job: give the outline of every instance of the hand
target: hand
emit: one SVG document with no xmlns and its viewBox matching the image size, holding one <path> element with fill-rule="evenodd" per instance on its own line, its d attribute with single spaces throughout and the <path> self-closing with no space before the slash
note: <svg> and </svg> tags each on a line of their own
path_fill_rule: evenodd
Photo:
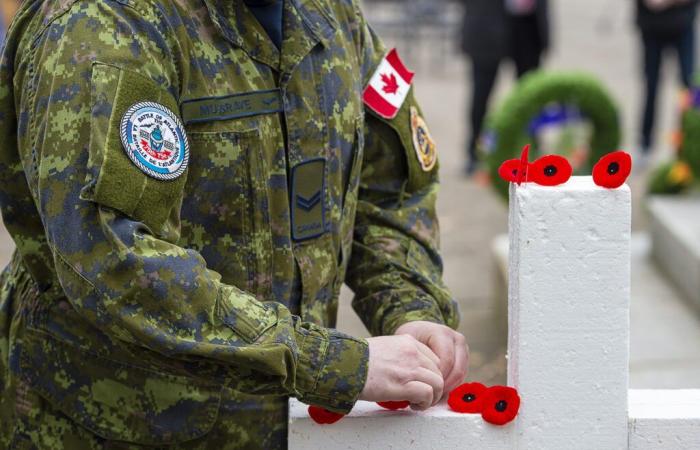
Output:
<svg viewBox="0 0 700 450">
<path fill-rule="evenodd" d="M 468 372 L 469 350 L 464 336 L 446 326 L 426 321 L 415 321 L 403 324 L 396 330 L 395 335 L 409 335 L 429 347 L 439 359 L 439 367 L 444 380 L 444 392 L 446 396 L 456 387 L 463 382 Z"/>
<path fill-rule="evenodd" d="M 440 360 L 429 348 L 412 337 L 407 335 L 401 336 L 383 336 L 366 339 L 369 345 L 369 360 L 367 380 L 363 390 L 360 395 L 360 399 L 371 401 L 409 401 L 413 410 L 424 410 L 437 403 L 443 395 L 443 378 L 438 365 Z"/>
</svg>

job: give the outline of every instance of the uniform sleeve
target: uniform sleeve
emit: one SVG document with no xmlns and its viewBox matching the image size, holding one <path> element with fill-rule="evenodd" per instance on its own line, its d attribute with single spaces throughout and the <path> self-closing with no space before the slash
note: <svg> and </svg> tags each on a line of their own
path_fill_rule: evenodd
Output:
<svg viewBox="0 0 700 450">
<path fill-rule="evenodd" d="M 456 327 L 459 321 L 457 305 L 442 282 L 442 264 L 439 252 L 439 232 L 435 206 L 438 189 L 438 164 L 422 164 L 414 142 L 415 120 L 422 119 L 422 114 L 415 100 L 412 87 L 407 98 L 395 118 L 389 120 L 383 119 L 366 107 L 364 162 L 362 171 L 352 254 L 347 281 L 354 293 L 353 308 L 373 335 L 391 335 L 400 325 L 409 321 L 424 320 Z M 365 85 L 386 53 L 386 49 L 365 21 L 361 18 L 359 45 L 361 51 Z M 427 131 L 427 126 L 422 122 L 423 131 Z"/>
<path fill-rule="evenodd" d="M 28 71 L 28 85 L 15 87 L 21 113 L 29 116 L 28 144 L 20 148 L 23 158 L 31 161 L 26 174 L 41 215 L 54 258 L 57 275 L 68 299 L 81 316 L 111 337 L 177 359 L 200 361 L 224 372 L 224 382 L 240 391 L 294 396 L 303 401 L 343 412 L 350 410 L 365 384 L 368 354 L 367 342 L 302 321 L 276 302 L 266 302 L 220 280 L 220 274 L 208 269 L 205 259 L 195 251 L 177 245 L 180 234 L 179 211 L 187 174 L 166 182 L 148 176 L 128 160 L 120 141 L 120 120 L 128 106 L 140 101 L 159 103 L 177 114 L 180 66 L 176 41 L 168 36 L 167 22 L 159 13 L 116 2 L 80 2 L 51 23 L 23 56 L 18 67 Z"/>
</svg>

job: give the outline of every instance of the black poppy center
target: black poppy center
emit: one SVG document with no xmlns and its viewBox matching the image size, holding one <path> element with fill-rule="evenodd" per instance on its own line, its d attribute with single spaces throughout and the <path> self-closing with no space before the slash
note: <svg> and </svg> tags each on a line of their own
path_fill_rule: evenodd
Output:
<svg viewBox="0 0 700 450">
<path fill-rule="evenodd" d="M 507 408 L 507 403 L 505 400 L 501 400 L 497 402 L 495 406 L 496 411 L 501 412 L 505 411 Z"/>
<path fill-rule="evenodd" d="M 512 175 L 516 176 L 517 174 L 517 169 L 513 169 L 512 171 Z"/>
<path fill-rule="evenodd" d="M 463 396 L 463 400 L 468 403 L 473 401 L 477 398 L 476 397 L 473 393 L 468 393 Z"/>
<path fill-rule="evenodd" d="M 544 170 L 544 174 L 549 177 L 554 176 L 557 172 L 557 168 L 553 165 L 547 165 Z"/>
<path fill-rule="evenodd" d="M 611 162 L 608 166 L 607 170 L 608 174 L 612 175 L 617 174 L 620 168 L 619 164 L 616 162 Z"/>
</svg>

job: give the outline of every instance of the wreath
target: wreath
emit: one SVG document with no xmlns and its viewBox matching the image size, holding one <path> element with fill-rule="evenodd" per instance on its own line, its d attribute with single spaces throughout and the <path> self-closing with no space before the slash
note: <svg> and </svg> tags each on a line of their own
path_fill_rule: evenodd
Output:
<svg viewBox="0 0 700 450">
<path fill-rule="evenodd" d="M 516 157 L 523 146 L 531 142 L 535 154 L 555 153 L 567 157 L 576 174 L 590 174 L 593 165 L 604 155 L 617 149 L 621 138 L 620 119 L 616 105 L 602 84 L 593 76 L 583 73 L 565 73 L 537 71 L 524 77 L 502 103 L 487 119 L 486 130 L 481 137 L 480 144 L 493 186 L 502 196 L 507 197 L 508 183 L 498 177 L 498 169 L 503 161 Z M 558 130 L 554 139 L 548 139 L 554 129 Z M 544 148 L 553 143 L 555 148 Z"/>
</svg>

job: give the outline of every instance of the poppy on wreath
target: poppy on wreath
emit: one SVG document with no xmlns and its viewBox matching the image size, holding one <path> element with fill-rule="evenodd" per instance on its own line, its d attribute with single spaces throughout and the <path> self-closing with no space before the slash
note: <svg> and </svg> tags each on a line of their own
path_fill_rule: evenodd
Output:
<svg viewBox="0 0 700 450">
<path fill-rule="evenodd" d="M 492 386 L 485 391 L 482 396 L 482 409 L 481 414 L 483 419 L 487 422 L 496 425 L 503 425 L 512 421 L 518 413 L 520 404 L 520 398 L 516 389 L 506 386 Z"/>
<path fill-rule="evenodd" d="M 325 409 L 321 407 L 312 405 L 308 407 L 308 413 L 312 420 L 319 424 L 332 424 L 338 421 L 344 417 L 344 414 L 336 413 Z"/>
<path fill-rule="evenodd" d="M 410 406 L 410 402 L 408 401 L 385 401 L 381 402 L 377 402 L 377 404 L 383 408 L 390 410 L 397 410 L 404 409 Z"/>
<path fill-rule="evenodd" d="M 457 412 L 464 413 L 480 413 L 482 410 L 482 400 L 483 394 L 487 389 L 485 385 L 477 382 L 470 383 L 465 383 L 459 386 L 450 392 L 448 399 L 448 404 L 451 409 Z"/>
<path fill-rule="evenodd" d="M 630 174 L 632 166 L 632 159 L 630 155 L 623 151 L 616 151 L 604 155 L 595 165 L 592 173 L 594 182 L 599 186 L 612 189 L 620 187 L 626 180 Z"/>
</svg>

